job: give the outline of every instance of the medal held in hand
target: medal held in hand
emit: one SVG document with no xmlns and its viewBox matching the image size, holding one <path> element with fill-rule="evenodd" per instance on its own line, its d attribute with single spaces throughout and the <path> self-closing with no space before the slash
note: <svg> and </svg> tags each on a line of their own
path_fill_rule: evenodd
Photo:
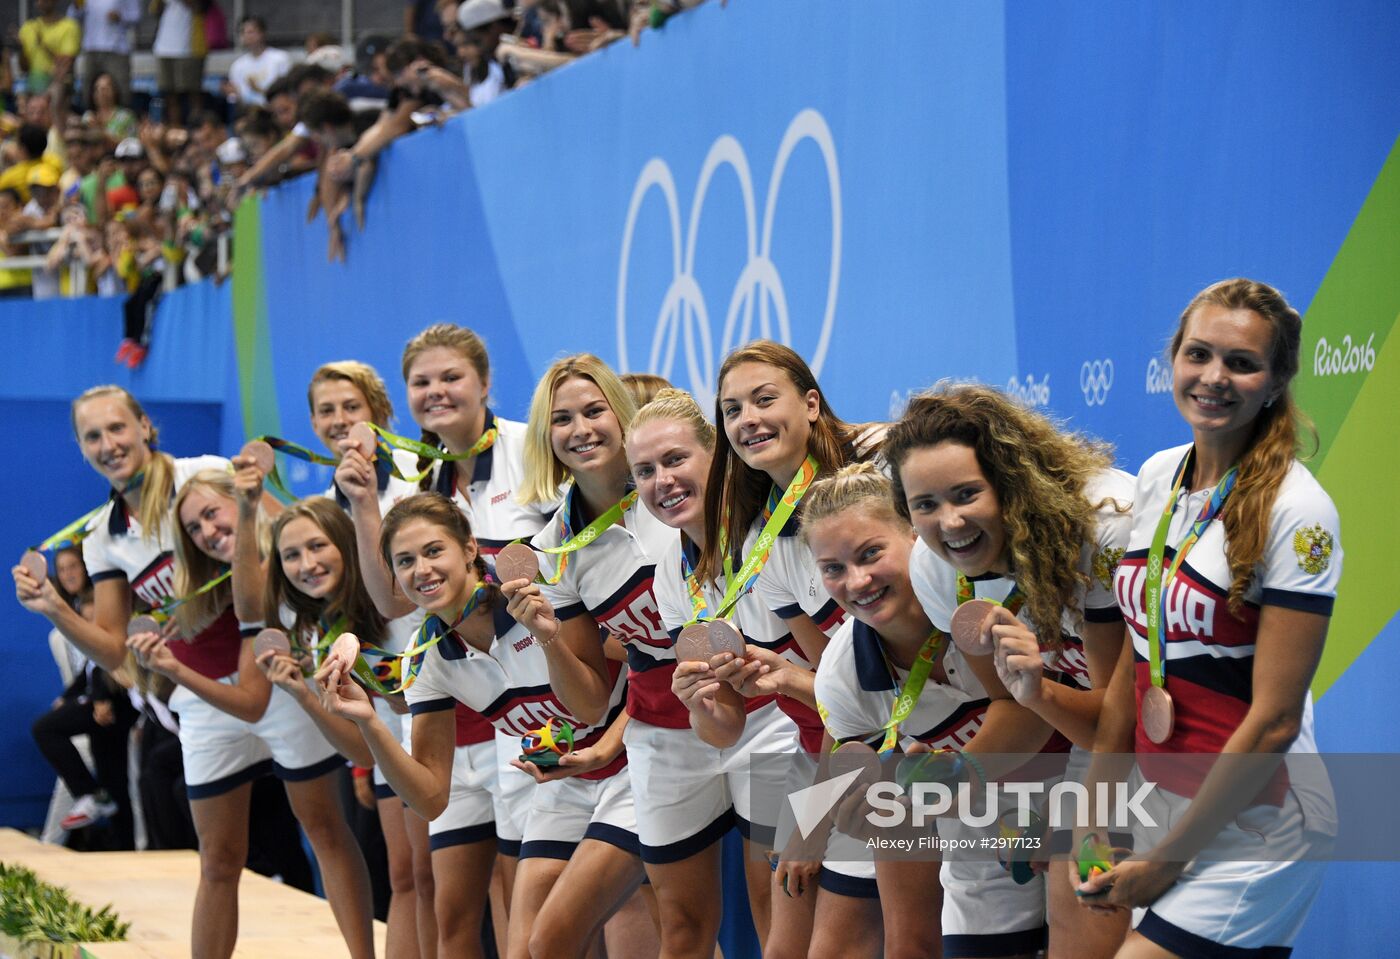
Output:
<svg viewBox="0 0 1400 959">
<path fill-rule="evenodd" d="M 533 583 L 539 575 L 539 560 L 533 549 L 523 543 L 512 543 L 501 549 L 495 558 L 495 568 L 498 580 L 503 584 L 523 579 Z"/>
<path fill-rule="evenodd" d="M 32 577 L 41 584 L 48 574 L 48 564 L 45 556 L 41 552 L 31 549 L 25 551 L 20 560 L 20 565 L 29 572 Z"/>
<path fill-rule="evenodd" d="M 254 638 L 253 651 L 255 660 L 268 651 L 283 655 L 290 655 L 291 649 L 289 639 L 281 629 L 273 628 L 264 628 Z"/>
<path fill-rule="evenodd" d="M 253 460 L 259 472 L 265 477 L 271 474 L 275 466 L 275 454 L 271 445 L 264 441 L 255 439 L 245 444 L 240 452 L 240 457 L 248 458 Z"/>
<path fill-rule="evenodd" d="M 127 627 L 127 636 L 129 637 L 144 633 L 158 633 L 161 629 L 160 623 L 151 615 L 139 615 L 129 620 Z"/>
<path fill-rule="evenodd" d="M 996 604 L 984 599 L 972 599 L 959 605 L 950 620 L 949 627 L 954 642 L 965 654 L 981 656 L 991 655 L 994 650 L 994 645 L 989 636 L 985 641 L 982 636 L 982 629 L 987 617 L 994 609 Z"/>
<path fill-rule="evenodd" d="M 744 656 L 744 644 L 741 635 L 726 620 L 706 620 L 690 624 L 682 630 L 675 644 L 676 657 L 679 662 L 695 661 L 709 663 L 712 657 L 728 651 L 738 658 Z"/>
</svg>

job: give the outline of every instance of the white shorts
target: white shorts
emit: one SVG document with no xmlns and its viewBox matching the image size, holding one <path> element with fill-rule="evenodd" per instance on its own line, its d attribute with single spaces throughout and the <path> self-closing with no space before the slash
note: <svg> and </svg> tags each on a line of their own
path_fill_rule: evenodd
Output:
<svg viewBox="0 0 1400 959">
<path fill-rule="evenodd" d="M 1037 874 L 1024 885 L 1017 884 L 1010 873 L 993 857 L 989 859 L 946 858 L 940 868 L 940 882 L 944 891 L 942 913 L 943 949 L 946 958 L 1033 954 L 1046 945 L 1046 882 L 1043 874 Z M 951 816 L 937 819 L 937 835 L 944 840 L 977 840 L 999 836 L 998 826 L 971 827 Z"/>
<path fill-rule="evenodd" d="M 369 698 L 374 705 L 374 714 L 379 716 L 379 722 L 389 727 L 389 731 L 400 734 L 400 742 L 403 742 L 403 748 L 407 749 L 412 739 L 402 740 L 403 721 L 399 714 L 389 708 L 389 701 L 380 696 L 373 696 Z M 374 799 L 393 799 L 393 789 L 378 766 L 374 766 Z"/>
<path fill-rule="evenodd" d="M 875 863 L 861 840 L 833 829 L 819 875 L 819 886 L 826 891 L 851 898 L 878 899 Z M 817 758 L 802 750 L 795 736 L 793 742 L 794 752 L 788 781 L 784 788 L 785 794 L 789 795 L 813 785 L 818 768 Z M 791 803 L 784 800 L 776 829 L 774 850 L 782 851 L 796 826 Z"/>
<path fill-rule="evenodd" d="M 519 857 L 569 859 L 578 844 L 585 839 L 595 839 L 612 844 L 634 855 L 639 853 L 635 821 L 634 803 L 628 767 L 610 777 L 600 780 L 586 780 L 575 777 L 539 784 L 535 789 Z"/>
<path fill-rule="evenodd" d="M 493 795 L 495 821 L 498 850 L 501 854 L 513 857 L 519 857 L 521 844 L 529 818 L 529 813 L 536 786 L 535 780 L 528 774 L 510 765 L 511 760 L 518 758 L 521 753 L 521 737 L 497 730 L 495 741 L 497 776 L 497 787 Z"/>
<path fill-rule="evenodd" d="M 271 772 L 284 781 L 303 781 L 317 778 L 345 765 L 343 760 L 289 693 L 273 686 L 265 714 L 258 722 L 249 724 L 213 706 L 184 687 L 176 687 L 168 705 L 179 717 L 179 731 L 188 799 L 195 800 L 221 795 Z M 237 685 L 237 673 L 218 681 L 227 685 Z"/>
<path fill-rule="evenodd" d="M 717 749 L 701 741 L 693 730 L 663 728 L 632 719 L 624 732 L 637 814 L 637 827 L 643 862 L 663 864 L 684 860 L 718 841 L 736 822 L 744 836 L 769 845 L 772 841 L 773 823 L 760 823 L 754 836 L 750 755 L 791 752 L 794 748 L 797 727 L 773 702 L 747 715 L 742 737 L 730 748 Z"/>
<path fill-rule="evenodd" d="M 1148 909 L 1133 910 L 1134 929 L 1157 945 L 1183 956 L 1270 957 L 1280 955 L 1293 943 L 1320 889 L 1327 864 L 1319 860 L 1249 862 L 1249 856 L 1259 854 L 1265 834 L 1271 837 L 1270 850 L 1278 850 L 1277 837 L 1297 835 L 1300 849 L 1310 843 L 1327 842 L 1332 833 L 1329 827 L 1321 833 L 1311 831 L 1295 793 L 1289 790 L 1282 806 L 1257 805 L 1244 810 L 1222 831 L 1202 858 L 1189 863 L 1175 883 Z M 1157 787 L 1149 793 L 1142 805 L 1163 831 L 1136 828 L 1134 834 L 1135 847 L 1144 851 L 1180 818 L 1191 801 Z"/>
<path fill-rule="evenodd" d="M 493 795 L 496 777 L 496 742 L 492 741 L 456 747 L 453 758 L 450 795 L 447 807 L 437 818 L 429 822 L 430 848 L 433 851 L 495 838 Z"/>
</svg>

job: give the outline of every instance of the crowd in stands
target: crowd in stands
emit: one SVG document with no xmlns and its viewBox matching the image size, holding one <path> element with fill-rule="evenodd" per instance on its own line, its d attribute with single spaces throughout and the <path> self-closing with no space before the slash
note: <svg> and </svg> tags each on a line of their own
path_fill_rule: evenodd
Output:
<svg viewBox="0 0 1400 959">
<path fill-rule="evenodd" d="M 236 26 L 239 54 L 223 79 L 206 74 L 207 52 L 234 39 L 215 0 L 158 0 L 146 11 L 138 0 L 35 0 L 32 19 L 6 32 L 0 68 L 0 296 L 126 296 L 126 334 L 119 360 L 135 367 L 143 359 L 154 305 L 165 290 L 230 270 L 232 212 L 246 192 L 314 171 L 319 179 L 312 210 L 328 216 L 329 258 L 345 258 L 348 211 L 360 229 L 379 154 L 394 139 L 473 107 L 484 106 L 541 73 L 630 34 L 635 39 L 692 0 L 408 0 L 401 37 L 369 36 L 350 50 L 325 33 L 310 34 L 299 51 L 270 46 L 265 19 L 251 12 Z M 154 16 L 154 83 L 133 76 L 133 37 L 144 16 Z"/>
</svg>

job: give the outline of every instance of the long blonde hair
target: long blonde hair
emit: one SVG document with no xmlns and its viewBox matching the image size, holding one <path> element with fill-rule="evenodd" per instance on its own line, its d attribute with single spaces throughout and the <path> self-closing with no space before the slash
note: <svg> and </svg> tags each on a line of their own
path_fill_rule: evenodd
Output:
<svg viewBox="0 0 1400 959">
<path fill-rule="evenodd" d="M 118 397 L 138 421 L 150 427 L 147 462 L 143 470 L 140 502 L 137 512 L 137 520 L 141 527 L 143 540 L 158 540 L 163 528 L 170 515 L 170 501 L 174 483 L 174 463 L 172 457 L 157 450 L 158 431 L 141 405 L 132 394 L 120 386 L 108 384 L 89 388 L 72 401 L 70 415 L 75 435 L 78 431 L 76 418 L 79 407 L 90 400 L 110 396 Z"/>
<path fill-rule="evenodd" d="M 1252 310 L 1274 330 L 1268 365 L 1280 389 L 1278 396 L 1258 414 L 1248 447 L 1240 462 L 1236 486 L 1219 517 L 1224 525 L 1227 559 L 1232 577 L 1227 606 L 1237 617 L 1268 541 L 1272 509 L 1282 483 L 1296 458 L 1302 453 L 1301 436 L 1307 435 L 1316 448 L 1316 433 L 1309 418 L 1295 405 L 1290 384 L 1299 370 L 1302 318 L 1277 289 L 1263 283 L 1243 278 L 1233 278 L 1217 282 L 1198 293 L 1183 310 L 1169 348 L 1169 357 L 1173 362 L 1182 345 L 1189 320 L 1197 309 L 1208 304 L 1231 310 Z"/>
<path fill-rule="evenodd" d="M 1076 604 L 1077 590 L 1089 586 L 1089 576 L 1079 570 L 1082 547 L 1093 536 L 1099 504 L 1088 501 L 1084 491 L 1089 479 L 1113 464 L 1112 448 L 1102 441 L 1058 429 L 1050 419 L 1024 406 L 997 389 L 979 385 L 955 385 L 914 396 L 903 415 L 886 436 L 884 451 L 892 472 L 893 507 L 907 519 L 910 515 L 901 471 L 911 452 L 950 441 L 970 448 L 999 501 L 1006 535 L 1006 549 L 1017 583 L 1026 596 L 1026 609 L 1043 643 L 1051 648 L 1060 642 L 1062 614 L 1067 608 L 1076 622 L 1082 615 Z"/>
<path fill-rule="evenodd" d="M 231 473 L 223 470 L 202 470 L 186 481 L 177 495 L 172 510 L 175 528 L 175 595 L 187 596 L 221 574 L 222 564 L 197 547 L 179 517 L 185 501 L 192 491 L 199 490 L 236 503 L 237 494 Z M 231 582 L 227 581 L 209 592 L 189 600 L 176 609 L 174 616 L 185 636 L 193 636 L 209 626 L 232 602 Z M 259 505 L 259 540 L 265 554 L 268 531 Z"/>
<path fill-rule="evenodd" d="M 407 382 L 412 365 L 422 353 L 435 348 L 443 348 L 459 354 L 472 366 L 485 389 L 489 391 L 491 374 L 488 351 L 482 338 L 472 329 L 450 323 L 438 323 L 425 328 L 406 343 L 401 358 L 402 377 Z M 421 429 L 421 442 L 437 447 L 442 443 L 436 432 Z M 426 473 L 433 460 L 420 455 L 415 472 Z M 425 491 L 432 489 L 433 476 L 423 475 L 418 487 Z"/>
<path fill-rule="evenodd" d="M 625 435 L 636 413 L 636 406 L 631 394 L 615 372 L 594 354 L 582 353 L 559 359 L 552 364 L 538 382 L 532 397 L 524 447 L 524 480 L 517 498 L 523 504 L 547 502 L 557 499 L 560 484 L 571 478 L 571 473 L 555 457 L 550 436 L 550 421 L 555 391 L 564 381 L 576 377 L 592 381 L 604 396 Z"/>
</svg>

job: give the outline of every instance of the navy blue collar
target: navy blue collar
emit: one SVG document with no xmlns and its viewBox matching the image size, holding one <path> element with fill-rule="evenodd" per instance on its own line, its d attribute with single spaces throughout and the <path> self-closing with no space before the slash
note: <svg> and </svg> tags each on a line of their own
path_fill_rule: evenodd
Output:
<svg viewBox="0 0 1400 959">
<path fill-rule="evenodd" d="M 857 676 L 861 688 L 870 691 L 882 691 L 895 689 L 895 683 L 881 645 L 880 637 L 872 628 L 853 618 L 852 642 Z"/>
<path fill-rule="evenodd" d="M 125 535 L 129 530 L 129 517 L 127 507 L 121 492 L 114 487 L 110 490 L 109 497 L 111 505 L 108 522 L 108 534 L 114 537 Z"/>
<path fill-rule="evenodd" d="M 451 499 L 457 490 L 455 462 L 443 461 L 440 465 L 434 486 L 435 491 Z M 476 456 L 473 466 L 472 484 L 489 480 L 492 474 L 493 455 L 495 448 L 494 444 Z M 494 413 L 487 407 L 485 413 L 483 433 L 495 425 Z"/>
<path fill-rule="evenodd" d="M 570 482 L 563 503 L 560 508 L 566 521 L 565 540 L 575 535 L 587 525 L 582 516 L 582 499 L 577 494 L 576 483 Z M 624 488 L 624 496 L 636 487 L 629 476 Z"/>
<path fill-rule="evenodd" d="M 503 596 L 498 595 L 492 607 L 492 612 L 495 634 L 498 639 L 504 638 L 515 627 L 516 622 L 507 610 L 507 604 Z"/>
</svg>

